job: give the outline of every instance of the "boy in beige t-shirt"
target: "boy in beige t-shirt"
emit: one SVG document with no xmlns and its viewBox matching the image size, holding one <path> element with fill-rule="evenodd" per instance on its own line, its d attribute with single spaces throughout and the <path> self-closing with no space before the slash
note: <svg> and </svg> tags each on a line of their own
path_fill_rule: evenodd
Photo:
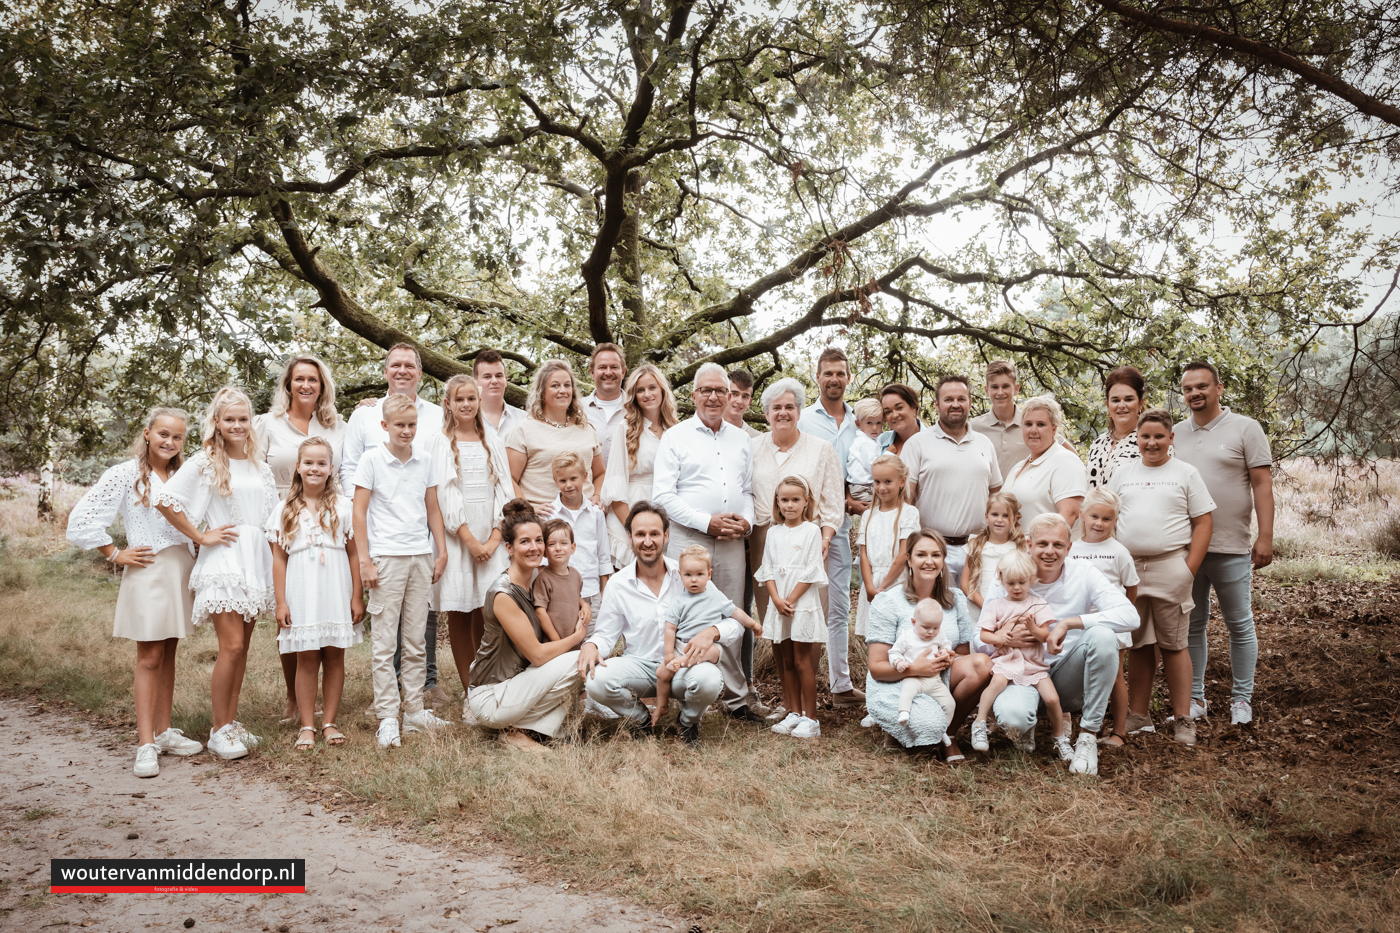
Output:
<svg viewBox="0 0 1400 933">
<path fill-rule="evenodd" d="M 569 565 L 575 546 L 572 526 L 562 518 L 546 522 L 544 529 L 546 545 L 546 565 L 539 569 L 532 587 L 532 598 L 545 635 L 552 642 L 572 635 L 581 620 L 586 625 L 591 619 L 591 607 L 581 596 L 584 582 L 580 572 Z"/>
</svg>

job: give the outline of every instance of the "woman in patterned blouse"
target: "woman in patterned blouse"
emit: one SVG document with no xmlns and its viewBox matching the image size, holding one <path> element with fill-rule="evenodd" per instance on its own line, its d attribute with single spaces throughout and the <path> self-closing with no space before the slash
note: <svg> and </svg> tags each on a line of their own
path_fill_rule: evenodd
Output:
<svg viewBox="0 0 1400 933">
<path fill-rule="evenodd" d="M 1088 481 L 1091 488 L 1106 486 L 1120 464 L 1141 458 L 1136 441 L 1136 428 L 1138 417 L 1144 409 L 1145 383 L 1141 372 L 1134 366 L 1122 366 L 1111 371 L 1105 379 L 1106 404 L 1110 420 L 1110 428 L 1097 437 L 1091 445 L 1088 457 Z"/>
</svg>

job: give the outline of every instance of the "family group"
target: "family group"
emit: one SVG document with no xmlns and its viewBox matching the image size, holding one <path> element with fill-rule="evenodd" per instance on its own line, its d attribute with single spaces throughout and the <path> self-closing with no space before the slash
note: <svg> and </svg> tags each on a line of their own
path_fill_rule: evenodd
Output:
<svg viewBox="0 0 1400 933">
<path fill-rule="evenodd" d="M 575 703 L 635 734 L 656 734 L 674 699 L 681 740 L 696 745 L 707 708 L 795 739 L 818 739 L 817 676 L 824 646 L 832 705 L 866 710 L 862 726 L 882 729 L 887 748 L 931 748 L 951 762 L 965 758 L 955 737 L 971 717 L 970 747 L 985 752 L 993 724 L 1025 751 L 1034 751 L 1037 718 L 1050 718 L 1053 748 L 1074 773 L 1097 774 L 1098 749 L 1156 728 L 1150 712 L 1154 677 L 1163 669 L 1174 739 L 1193 744 L 1196 720 L 1205 716 L 1205 636 L 1213 587 L 1230 637 L 1231 723 L 1249 723 L 1257 646 L 1250 603 L 1250 573 L 1272 560 L 1271 452 L 1259 423 L 1221 406 L 1225 386 L 1209 363 L 1189 363 L 1181 378 L 1186 420 L 1149 406 L 1141 373 L 1122 366 L 1104 380 L 1109 428 L 1092 443 L 1087 465 L 1063 438 L 1061 406 L 1046 394 L 1021 402 L 1014 365 L 994 361 L 985 374 L 990 411 L 973 418 L 970 380 L 946 375 L 932 387 L 937 420 L 923 423 L 918 392 L 900 382 L 848 404 L 849 361 L 834 347 L 817 359 L 815 403 L 797 379 L 777 379 L 760 394 L 766 433 L 750 425 L 754 378 L 707 362 L 692 377 L 693 416 L 681 420 L 668 378 L 649 362 L 629 370 L 618 346 L 599 344 L 588 361 L 595 391 L 583 396 L 568 362 L 550 359 L 535 370 L 525 410 L 505 404 L 506 361 L 493 349 L 477 354 L 472 373 L 448 379 L 439 406 L 418 397 L 422 363 L 416 347 L 399 343 L 386 354 L 387 394 L 340 418 L 330 369 L 311 355 L 286 362 L 269 412 L 257 416 L 241 389 L 219 388 L 202 417 L 200 450 L 186 459 L 187 415 L 170 407 L 152 410 L 128 460 L 109 469 L 70 513 L 68 539 L 123 568 L 113 635 L 136 640 L 137 775 L 157 775 L 160 754 L 193 755 L 204 747 L 170 725 L 177 646 L 199 623 L 212 623 L 220 645 L 211 680 L 210 752 L 231 760 L 260 742 L 236 717 L 250 642 L 259 616 L 275 616 L 287 693 L 286 722 L 299 722 L 298 751 L 347 741 L 338 726 L 347 648 L 361 642 L 368 617 L 377 743 L 387 750 L 409 733 L 451 728 L 437 676 L 437 625 L 442 620 L 465 693 L 460 723 L 498 731 L 502 742 L 530 751 L 547 747 Z M 755 638 L 771 641 L 782 703 L 766 707 L 752 689 Z M 850 681 L 851 635 L 863 637 L 869 668 L 863 691 Z M 117 549 L 107 529 L 121 515 L 128 547 Z"/>
</svg>

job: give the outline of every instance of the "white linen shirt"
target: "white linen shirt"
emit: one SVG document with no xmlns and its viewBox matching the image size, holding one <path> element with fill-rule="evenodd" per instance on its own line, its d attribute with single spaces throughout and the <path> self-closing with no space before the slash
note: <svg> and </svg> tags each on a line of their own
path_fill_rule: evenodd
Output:
<svg viewBox="0 0 1400 933">
<path fill-rule="evenodd" d="M 482 418 L 488 430 L 494 431 L 503 440 L 515 426 L 527 418 L 525 410 L 504 403 L 500 425 L 496 426 L 492 424 L 483 408 L 482 413 Z"/>
<path fill-rule="evenodd" d="M 716 513 L 731 512 L 738 514 L 752 525 L 755 519 L 752 493 L 752 456 L 750 439 L 743 430 L 722 420 L 718 432 L 712 431 L 695 415 L 665 431 L 659 445 L 654 466 L 652 501 L 666 510 L 670 520 L 708 535 L 711 516 Z"/>
<path fill-rule="evenodd" d="M 433 552 L 433 540 L 428 526 L 425 499 L 427 489 L 438 485 L 431 455 L 414 450 L 408 461 L 400 461 L 383 443 L 368 450 L 359 458 L 353 485 L 370 490 L 366 522 L 370 557 L 423 555 Z"/>
<path fill-rule="evenodd" d="M 563 506 L 560 498 L 556 497 L 552 504 L 553 511 L 551 517 L 556 516 L 568 522 L 574 531 L 575 551 L 569 562 L 569 566 L 579 571 L 583 581 L 581 598 L 588 599 L 600 592 L 600 577 L 611 575 L 613 571 L 609 548 L 606 517 L 603 511 L 588 499 L 584 497 L 582 507 L 575 511 Z"/>
<path fill-rule="evenodd" d="M 595 392 L 581 398 L 580 402 L 587 419 L 594 427 L 600 440 L 606 441 L 612 437 L 615 427 L 624 420 L 625 395 L 621 394 L 615 399 L 608 401 L 598 399 Z M 602 455 L 606 469 L 608 463 L 612 445 L 604 442 L 602 446 Z"/>
<path fill-rule="evenodd" d="M 666 574 L 659 594 L 653 593 L 650 587 L 636 577 L 637 562 L 628 565 L 610 579 L 593 626 L 593 633 L 585 642 L 595 645 L 604 659 L 610 655 L 619 638 L 625 638 L 626 644 L 624 655 L 659 664 L 664 658 L 665 613 L 672 601 L 685 592 L 675 561 L 663 557 Z M 715 625 L 719 632 L 718 645 L 731 646 L 741 638 L 744 628 L 736 618 L 726 618 Z M 717 589 L 712 580 L 706 590 Z M 748 437 L 737 429 L 746 442 Z"/>
<path fill-rule="evenodd" d="M 1127 598 L 1123 589 L 1114 585 L 1097 569 L 1086 562 L 1066 558 L 1058 579 L 1048 584 L 1036 582 L 1029 587 L 1030 594 L 1045 600 L 1057 620 L 1079 616 L 1085 630 L 1092 625 L 1105 625 L 1117 635 L 1135 632 L 1141 623 L 1137 609 Z M 1045 656 L 1052 671 L 1082 635 L 1082 628 L 1067 632 L 1060 654 Z M 987 601 L 1008 595 L 999 581 L 984 596 Z M 993 652 L 976 637 L 974 647 L 985 654 Z"/>
<path fill-rule="evenodd" d="M 377 404 L 355 409 L 349 420 L 340 454 L 340 473 L 343 491 L 353 497 L 357 463 L 369 448 L 383 445 L 390 438 L 381 425 L 383 398 Z M 427 456 L 430 437 L 442 434 L 442 407 L 415 396 L 415 403 L 418 413 L 418 425 L 412 446 L 415 455 Z"/>
<path fill-rule="evenodd" d="M 113 540 L 107 530 L 119 513 L 122 517 L 128 547 L 149 547 L 155 554 L 170 546 L 183 545 L 193 551 L 192 542 L 173 527 L 154 506 L 165 485 L 157 474 L 150 473 L 146 507 L 142 505 L 136 495 L 135 483 L 139 473 L 139 464 L 134 458 L 108 468 L 70 512 L 66 534 L 71 543 L 83 549 L 94 549 L 113 544 Z"/>
<path fill-rule="evenodd" d="M 819 401 L 803 409 L 797 425 L 801 431 L 808 432 L 829 443 L 835 448 L 843 471 L 843 481 L 848 481 L 846 470 L 849 453 L 859 431 L 854 411 L 850 404 L 843 402 L 844 412 L 839 428 L 834 418 Z"/>
</svg>

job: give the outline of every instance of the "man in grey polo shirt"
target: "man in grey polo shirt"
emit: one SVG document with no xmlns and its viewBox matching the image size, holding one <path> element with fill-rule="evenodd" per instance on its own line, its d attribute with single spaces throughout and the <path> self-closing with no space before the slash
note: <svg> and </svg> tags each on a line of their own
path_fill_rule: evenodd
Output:
<svg viewBox="0 0 1400 933">
<path fill-rule="evenodd" d="M 985 508 L 988 495 L 1001 487 L 1003 481 L 995 450 L 988 437 L 969 428 L 968 419 L 971 403 L 969 386 L 966 377 L 949 375 L 940 379 L 935 388 L 938 422 L 914 435 L 906 442 L 900 455 L 909 469 L 912 498 L 919 512 L 921 526 L 938 531 L 948 543 L 947 567 L 954 581 L 958 579 L 966 559 L 966 542 L 985 526 Z"/>
<path fill-rule="evenodd" d="M 1174 426 L 1174 456 L 1198 469 L 1216 506 L 1209 550 L 1195 578 L 1188 644 L 1193 670 L 1191 717 L 1205 717 L 1204 676 L 1207 658 L 1206 635 L 1210 609 L 1210 591 L 1213 586 L 1229 636 L 1232 679 L 1231 724 L 1252 722 L 1252 698 L 1258 647 L 1251 602 L 1252 570 L 1268 566 L 1273 560 L 1274 502 L 1271 475 L 1272 456 L 1266 435 L 1257 421 L 1231 411 L 1220 404 L 1224 389 L 1215 366 L 1203 361 L 1188 363 L 1182 375 L 1182 394 L 1192 416 Z M 1251 546 L 1250 535 L 1251 515 L 1257 516 L 1258 535 Z"/>
</svg>

